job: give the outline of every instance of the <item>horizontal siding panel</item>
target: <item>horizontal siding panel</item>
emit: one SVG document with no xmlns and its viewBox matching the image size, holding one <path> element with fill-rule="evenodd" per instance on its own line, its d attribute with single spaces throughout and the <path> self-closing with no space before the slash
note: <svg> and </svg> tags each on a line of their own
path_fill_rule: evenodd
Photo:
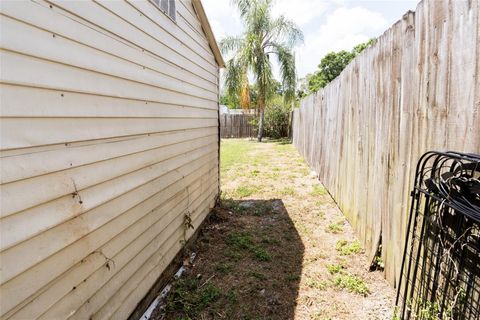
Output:
<svg viewBox="0 0 480 320">
<path fill-rule="evenodd" d="M 127 310 L 135 307 L 136 303 L 132 304 L 135 300 L 144 296 L 148 290 L 144 290 L 136 297 L 129 299 L 130 297 L 148 275 L 157 268 L 165 268 L 168 262 L 163 260 L 162 250 L 158 250 L 146 261 L 142 263 L 137 263 L 138 270 L 133 275 L 123 286 L 116 291 L 112 290 L 106 294 L 111 294 L 110 298 L 103 308 L 93 315 L 93 319 L 117 318 L 122 314 L 128 313 L 123 308 L 127 307 Z M 183 219 L 180 217 L 175 219 L 169 227 L 175 231 L 169 236 L 164 245 L 167 248 L 174 246 L 179 249 L 181 248 L 181 241 L 184 235 Z M 214 197 L 212 192 L 205 192 L 210 195 L 204 200 L 198 209 L 193 212 L 194 217 L 205 215 L 203 213 L 208 211 L 214 206 Z M 191 236 L 192 230 L 190 229 L 186 236 L 187 240 Z M 171 256 L 167 258 L 170 260 L 174 257 Z M 157 278 L 161 274 L 158 273 Z M 125 304 L 128 300 L 129 304 Z"/>
<path fill-rule="evenodd" d="M 121 234 L 125 228 L 129 226 L 146 214 L 157 207 L 173 195 L 184 189 L 196 179 L 210 170 L 215 169 L 216 164 L 215 157 L 208 156 L 189 165 L 172 172 L 157 180 L 111 201 L 106 204 L 91 211 L 85 216 L 76 219 L 94 219 L 96 215 L 105 222 L 102 226 L 83 236 L 79 234 L 78 240 L 68 246 L 45 259 L 25 272 L 19 273 L 18 276 L 3 284 L 1 288 L 6 297 L 11 298 L 2 300 L 2 312 L 8 311 L 29 297 L 83 259 L 98 254 L 94 251 L 117 235 Z M 64 224 L 56 228 L 65 230 L 69 226 Z M 178 180 L 179 173 L 186 177 Z M 53 228 L 49 233 L 57 233 Z M 108 217 L 101 217 L 108 214 Z"/>
<path fill-rule="evenodd" d="M 99 1 L 55 1 L 34 0 L 0 2 L 0 26 L 2 41 L 0 45 L 0 137 L 0 157 L 2 162 L 0 178 L 1 213 L 0 220 L 0 319 L 106 318 L 126 319 L 181 248 L 180 240 L 191 237 L 193 230 L 183 231 L 185 212 L 191 212 L 194 226 L 198 227 L 213 206 L 219 192 L 218 151 L 218 64 L 189 0 L 188 9 L 178 2 L 179 11 L 177 23 L 173 22 L 150 1 L 121 2 Z"/>
<path fill-rule="evenodd" d="M 150 170 L 159 172 L 155 175 L 149 176 L 136 172 L 127 176 L 120 177 L 115 179 L 82 191 L 80 197 L 83 202 L 79 204 L 79 197 L 66 196 L 59 199 L 54 202 L 45 204 L 59 211 L 72 210 L 74 218 L 67 221 L 34 237 L 0 253 L 2 264 L 1 284 L 7 281 L 69 244 L 100 227 L 118 214 L 118 208 L 112 211 L 104 212 L 115 203 L 120 203 L 127 208 L 136 204 L 144 198 L 139 197 L 131 200 L 131 195 L 145 193 L 144 189 L 150 187 L 152 182 L 160 183 L 160 187 L 164 187 L 162 179 L 157 177 L 170 171 L 178 174 L 179 167 L 175 165 L 174 160 L 164 166 Z M 206 149 L 203 161 L 210 156 L 212 149 Z M 99 215 L 99 211 L 104 213 Z"/>
<path fill-rule="evenodd" d="M 179 54 L 161 42 L 123 20 L 119 17 L 109 12 L 97 4 L 92 2 L 60 1 L 53 1 L 56 7 L 63 9 L 67 11 L 98 28 L 102 29 L 121 39 L 127 39 L 130 43 L 163 58 L 168 61 L 178 66 L 183 66 L 190 72 L 201 75 L 205 79 L 215 83 L 217 76 L 216 71 L 210 68 L 206 62 L 202 65 L 192 63 L 191 59 Z"/>
<path fill-rule="evenodd" d="M 148 274 L 141 281 L 124 301 L 123 300 L 119 307 L 111 317 L 113 319 L 120 318 L 124 314 L 131 314 L 135 308 L 139 300 L 144 296 L 145 296 L 154 281 L 162 274 L 162 269 L 160 269 L 155 265 Z M 201 213 L 197 215 L 192 223 L 195 229 L 199 227 L 202 222 L 215 204 L 215 200 L 211 200 L 207 207 Z M 169 240 L 173 245 L 165 256 L 165 260 L 170 261 L 174 258 L 175 254 L 173 253 L 179 251 L 181 247 L 181 243 L 177 240 Z M 190 228 L 187 232 L 187 238 L 190 238 L 194 231 Z M 160 268 L 164 268 L 163 260 L 159 265 Z"/>
<path fill-rule="evenodd" d="M 144 10 L 138 10 L 135 6 L 135 1 L 130 6 L 127 2 L 121 1 L 109 1 L 101 0 L 97 3 L 123 19 L 130 22 L 134 26 L 156 40 L 165 44 L 173 50 L 199 65 L 216 76 L 217 68 L 216 62 L 211 50 L 200 46 L 194 41 L 182 33 L 180 28 L 176 27 L 173 23 L 156 5 L 146 2 L 138 2 Z M 158 22 L 166 22 L 168 19 L 172 24 L 162 27 Z M 155 22 L 151 17 L 154 12 L 156 17 Z M 173 34 L 176 30 L 176 35 Z"/>
<path fill-rule="evenodd" d="M 179 216 L 183 217 L 183 213 L 188 204 L 188 195 L 185 189 L 182 189 L 158 207 L 149 211 L 142 217 L 130 225 L 118 235 L 96 250 L 103 254 L 94 254 L 77 264 L 56 280 L 49 287 L 22 309 L 15 313 L 12 319 L 28 318 L 35 314 L 50 315 L 50 318 L 54 318 L 53 313 L 57 313 L 57 318 L 64 318 L 99 290 L 103 286 L 104 282 L 109 280 L 122 270 L 124 266 L 140 252 L 140 248 L 145 246 L 160 234 L 164 234 L 170 221 Z M 191 195 L 197 197 L 205 187 L 201 183 L 207 183 L 204 177 L 210 177 L 210 183 L 212 177 L 211 172 L 203 170 L 203 176 L 192 182 L 190 187 Z M 106 267 L 106 257 L 111 260 L 110 268 Z M 86 305 L 91 306 L 94 301 L 90 299 Z M 193 202 L 190 208 L 196 208 Z"/>
<path fill-rule="evenodd" d="M 0 121 L 1 133 L 4 138 L 0 147 L 4 149 L 24 148 L 29 146 L 65 143 L 72 141 L 80 141 L 101 139 L 105 137 L 114 137 L 163 132 L 182 129 L 192 129 L 204 127 L 214 127 L 218 125 L 217 119 L 177 119 L 153 118 L 139 119 L 135 118 L 127 119 L 105 118 L 4 118 Z"/>
<path fill-rule="evenodd" d="M 20 118 L 43 117 L 51 117 L 96 118 L 216 118 L 218 117 L 218 110 L 214 109 L 183 106 L 133 100 L 71 92 L 66 93 L 62 91 L 4 84 L 0 84 L 0 89 L 2 93 L 0 98 L 2 117 L 16 117 Z"/>
<path fill-rule="evenodd" d="M 71 318 L 78 319 L 90 318 L 98 311 L 103 312 L 117 309 L 119 297 L 125 297 L 129 292 L 128 284 L 138 285 L 137 281 L 143 270 L 151 264 L 151 260 L 161 259 L 173 242 L 180 243 L 179 235 L 183 239 L 183 227 L 185 211 L 188 205 L 192 213 L 210 208 L 209 204 L 212 200 L 214 191 L 211 187 L 207 188 L 201 187 L 196 194 L 191 194 L 192 199 L 184 198 L 178 207 L 177 214 L 168 212 L 162 219 L 155 224 L 155 228 L 148 228 L 125 249 L 112 259 L 119 262 L 115 264 L 116 272 L 110 272 L 105 268 L 101 268 L 86 281 L 91 283 L 90 292 L 85 292 L 85 296 L 90 296 L 89 301 L 84 304 L 85 299 L 77 299 L 76 294 L 70 294 L 60 301 L 48 312 L 41 317 L 45 319 L 50 319 L 56 317 L 63 317 L 67 314 L 64 306 L 72 305 L 78 308 Z M 111 280 L 104 286 L 99 286 L 97 280 L 107 276 Z M 163 260 L 162 266 L 166 267 L 170 261 Z M 107 318 L 101 314 L 93 318 Z M 132 257 L 131 252 L 139 253 Z"/>
<path fill-rule="evenodd" d="M 159 88 L 168 90 L 179 93 L 215 101 L 217 93 L 206 90 L 190 84 L 169 78 L 162 74 L 129 61 L 81 44 L 57 35 L 54 38 L 51 33 L 45 31 L 29 25 L 24 24 L 7 17 L 2 17 L 2 23 L 5 29 L 2 33 L 2 47 L 5 49 L 36 57 L 45 60 L 59 62 L 79 68 L 117 77 Z M 26 43 L 25 38 L 32 39 Z M 89 56 L 89 60 L 84 58 Z"/>
<path fill-rule="evenodd" d="M 146 68 L 165 75 L 171 79 L 177 79 L 207 90 L 213 92 L 217 91 L 217 83 L 205 80 L 194 73 L 185 70 L 185 66 L 178 66 L 168 62 L 160 57 L 151 54 L 140 48 L 130 45 L 129 43 L 100 32 L 89 26 L 78 22 L 69 17 L 67 13 L 63 14 L 56 12 L 61 9 L 50 9 L 46 4 L 42 5 L 29 1 L 22 2 L 12 1 L 2 2 L 1 12 L 5 15 L 50 33 L 53 40 L 53 35 L 65 38 L 120 58 Z"/>
<path fill-rule="evenodd" d="M 59 171 L 108 160 L 171 145 L 189 140 L 218 134 L 218 129 L 212 127 L 187 130 L 153 134 L 149 135 L 141 135 L 128 139 L 112 141 L 108 139 L 96 141 L 87 145 L 62 145 L 62 147 L 40 152 L 26 153 L 9 156 L 5 156 L 1 159 L 3 172 L 2 179 L 2 183 L 6 183 L 21 180 Z M 48 157 L 48 162 L 42 161 Z"/>
<path fill-rule="evenodd" d="M 159 10 L 157 5 L 151 2 L 137 1 L 132 2 L 126 2 L 157 25 L 164 31 L 168 32 L 189 48 L 194 48 L 195 51 L 202 56 L 206 55 L 215 67 L 216 65 L 215 59 L 205 35 L 194 32 L 189 28 L 185 28 L 182 24 L 179 23 L 178 19 L 174 22 L 160 10 Z"/>
<path fill-rule="evenodd" d="M 114 159 L 55 173 L 4 185 L 1 190 L 3 196 L 8 197 L 10 206 L 25 207 L 34 207 L 30 210 L 25 210 L 5 217 L 1 220 L 0 227 L 1 240 L 0 250 L 4 250 L 21 241 L 25 240 L 77 215 L 77 211 L 44 210 L 49 206 L 48 202 L 66 195 L 69 196 L 76 192 L 83 194 L 84 189 L 138 170 L 145 169 L 153 172 L 156 166 L 164 166 L 168 168 L 168 162 L 178 161 L 177 156 L 192 150 L 208 147 L 209 144 L 215 143 L 216 137 L 211 136 L 186 142 Z M 25 192 L 29 194 L 28 201 L 24 197 Z M 86 203 L 86 198 L 82 197 L 82 202 Z M 25 228 L 26 224 L 30 228 Z"/>
<path fill-rule="evenodd" d="M 199 35 L 207 41 L 205 36 L 199 19 L 196 19 L 196 13 L 194 12 L 194 8 L 191 0 L 183 1 L 179 0 L 176 7 L 177 11 L 177 22 L 181 28 L 185 30 L 189 29 Z"/>
<path fill-rule="evenodd" d="M 93 71 L 25 55 L 15 52 L 2 50 L 0 53 L 2 72 L 0 80 L 2 82 L 21 85 L 102 95 L 122 98 L 149 101 L 195 107 L 215 109 L 215 100 L 206 99 L 163 89 L 150 85 Z"/>
<path fill-rule="evenodd" d="M 176 157 L 180 156 L 187 161 L 190 154 L 194 154 L 193 149 L 203 153 L 202 148 L 210 146 L 215 144 L 215 137 L 207 137 L 196 140 L 192 140 L 162 148 L 157 148 L 139 153 L 113 159 L 109 161 L 104 161 L 55 173 L 48 175 L 44 175 L 29 179 L 25 179 L 15 183 L 3 184 L 1 187 L 2 194 L 9 199 L 7 204 L 2 205 L 2 217 L 4 217 L 48 201 L 67 195 L 82 191 L 87 188 L 112 179 L 128 174 L 133 174 L 142 175 L 144 171 L 138 171 L 148 169 L 151 173 L 157 168 L 163 167 L 167 168 L 169 164 L 179 160 Z M 29 199 L 24 199 L 24 192 L 31 193 Z"/>
</svg>

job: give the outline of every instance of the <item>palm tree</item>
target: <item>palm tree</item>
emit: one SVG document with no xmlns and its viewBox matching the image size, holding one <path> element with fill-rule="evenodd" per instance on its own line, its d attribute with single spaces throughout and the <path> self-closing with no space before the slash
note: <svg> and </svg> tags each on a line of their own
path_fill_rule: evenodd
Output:
<svg viewBox="0 0 480 320">
<path fill-rule="evenodd" d="M 260 116 L 258 135 L 258 141 L 261 142 L 263 134 L 264 118 L 264 110 L 267 103 L 273 95 L 275 87 L 275 81 L 272 71 L 272 63 L 270 59 L 272 55 L 276 57 L 279 64 L 285 102 L 290 103 L 295 97 L 296 75 L 293 47 L 303 40 L 303 35 L 296 24 L 282 16 L 274 19 L 271 15 L 272 0 L 232 0 L 233 4 L 237 7 L 244 25 L 244 32 L 241 36 L 227 37 L 220 42 L 220 47 L 225 55 L 233 53 L 233 57 L 227 61 L 224 77 L 226 89 L 229 95 L 238 96 L 242 108 L 248 108 L 250 104 L 250 90 L 248 76 L 253 74 L 257 89 L 257 106 Z"/>
</svg>

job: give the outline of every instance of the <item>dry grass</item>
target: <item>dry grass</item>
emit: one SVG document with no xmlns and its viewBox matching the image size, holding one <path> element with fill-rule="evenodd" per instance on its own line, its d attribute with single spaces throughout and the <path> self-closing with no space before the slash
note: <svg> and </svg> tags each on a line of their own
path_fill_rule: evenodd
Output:
<svg viewBox="0 0 480 320">
<path fill-rule="evenodd" d="M 384 280 L 381 272 L 367 272 L 367 262 L 362 249 L 350 226 L 326 191 L 310 172 L 308 167 L 291 145 L 280 142 L 257 143 L 244 140 L 222 140 L 222 206 L 216 210 L 196 244 L 197 260 L 182 279 L 175 284 L 173 293 L 168 296 L 167 313 L 162 316 L 157 312 L 156 318 L 177 319 L 391 319 L 393 291 Z"/>
</svg>

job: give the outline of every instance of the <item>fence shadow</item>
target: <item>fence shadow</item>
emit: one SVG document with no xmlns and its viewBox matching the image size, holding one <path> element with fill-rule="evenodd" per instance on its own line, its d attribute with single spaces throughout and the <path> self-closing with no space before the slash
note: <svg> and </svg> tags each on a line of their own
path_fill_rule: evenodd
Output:
<svg viewBox="0 0 480 320">
<path fill-rule="evenodd" d="M 197 257 L 193 266 L 187 269 L 186 276 L 175 285 L 174 293 L 170 297 L 175 303 L 168 308 L 166 319 L 176 319 L 187 316 L 191 318 L 206 319 L 220 318 L 231 319 L 255 319 L 260 318 L 293 319 L 299 290 L 304 250 L 304 245 L 281 199 L 269 200 L 226 200 L 216 208 L 199 235 L 194 247 Z M 188 288 L 187 282 L 197 282 Z M 186 303 L 197 304 L 193 309 Z M 207 304 L 205 295 L 209 297 Z"/>
</svg>

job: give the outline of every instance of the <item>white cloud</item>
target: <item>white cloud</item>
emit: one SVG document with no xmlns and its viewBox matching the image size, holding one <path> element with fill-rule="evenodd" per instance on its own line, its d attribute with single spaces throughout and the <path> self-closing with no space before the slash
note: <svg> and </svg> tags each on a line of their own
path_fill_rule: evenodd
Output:
<svg viewBox="0 0 480 320">
<path fill-rule="evenodd" d="M 388 22 L 382 14 L 362 7 L 356 7 L 352 8 L 339 8 L 329 15 L 325 23 L 321 25 L 315 30 L 311 30 L 305 37 L 304 45 L 297 48 L 297 65 L 299 76 L 303 77 L 307 73 L 315 71 L 322 57 L 327 53 L 333 51 L 346 50 L 350 50 L 356 45 L 378 35 L 388 28 Z"/>
<path fill-rule="evenodd" d="M 323 1 L 301 0 L 276 0 L 274 4 L 272 11 L 272 16 L 278 16 L 282 14 L 288 18 L 292 20 L 300 26 L 303 26 L 307 24 L 324 13 L 327 7 L 327 2 Z"/>
<path fill-rule="evenodd" d="M 236 35 L 240 33 L 242 29 L 242 25 L 238 14 L 236 8 L 234 8 L 229 0 L 205 0 L 201 2 L 204 6 L 205 10 L 213 31 L 218 42 L 223 38 L 228 35 Z"/>
</svg>

